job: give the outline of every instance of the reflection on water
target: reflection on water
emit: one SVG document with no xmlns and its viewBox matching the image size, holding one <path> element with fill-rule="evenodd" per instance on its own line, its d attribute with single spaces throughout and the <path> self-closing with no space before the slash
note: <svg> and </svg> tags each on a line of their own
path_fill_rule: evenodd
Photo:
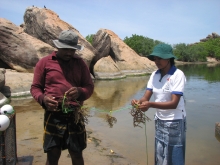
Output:
<svg viewBox="0 0 220 165">
<path fill-rule="evenodd" d="M 193 165 L 220 165 L 220 160 L 219 154 L 220 152 L 220 145 L 218 136 L 215 133 L 215 123 L 220 121 L 220 104 L 219 100 L 220 96 L 220 65 L 210 66 L 201 64 L 199 65 L 188 65 L 178 66 L 186 74 L 187 82 L 185 92 L 187 119 L 187 135 L 186 158 L 186 164 Z M 108 82 L 101 81 L 95 84 L 95 90 L 94 94 L 89 102 L 98 109 L 109 111 L 114 111 L 113 115 L 117 118 L 117 122 L 112 129 L 110 128 L 99 119 L 106 115 L 95 112 L 93 118 L 91 118 L 91 122 L 94 126 L 94 130 L 108 136 L 112 143 L 120 147 L 120 151 L 126 156 L 141 164 L 146 164 L 146 151 L 149 157 L 148 164 L 154 164 L 154 123 L 153 121 L 146 123 L 146 127 L 147 135 L 144 135 L 144 129 L 134 128 L 132 124 L 132 118 L 129 113 L 129 109 L 126 110 L 132 98 L 140 98 L 144 94 L 147 82 L 149 77 L 142 77 L 141 79 L 133 78 L 118 81 L 106 81 Z M 150 108 L 146 115 L 153 119 L 155 110 Z M 125 111 L 117 111 L 117 109 L 122 109 L 125 108 Z M 145 150 L 147 146 L 148 151 Z"/>
<path fill-rule="evenodd" d="M 125 79 L 116 80 L 110 81 L 95 81 L 95 87 L 94 92 L 90 99 L 85 102 L 85 106 L 86 105 L 93 111 L 93 115 L 97 116 L 107 123 L 110 128 L 112 128 L 117 122 L 117 117 L 113 115 L 115 111 L 119 111 L 124 109 L 128 109 L 132 106 L 130 105 L 125 106 L 137 92 L 145 89 L 147 82 L 149 78 L 149 74 L 148 76 L 134 77 L 129 77 Z"/>
<path fill-rule="evenodd" d="M 115 111 L 119 109 L 124 106 L 131 97 L 137 93 L 137 91 L 143 90 L 146 86 L 146 84 L 149 78 L 149 76 L 145 76 L 141 77 L 127 77 L 129 78 L 113 81 L 96 81 L 95 84 L 95 88 L 92 97 L 85 103 L 90 105 L 97 110 L 106 112 Z"/>
<path fill-rule="evenodd" d="M 89 118 L 89 126 L 101 137 L 107 141 L 108 141 L 114 151 L 142 165 L 147 163 L 146 154 L 148 154 L 148 165 L 154 164 L 154 120 L 150 121 L 142 128 L 133 127 L 133 119 L 129 108 L 131 99 L 135 98 L 139 98 L 143 96 L 149 76 L 144 76 L 142 77 L 129 77 L 125 79 L 106 81 L 95 81 L 95 89 L 91 98 L 85 102 L 86 106 L 90 107 L 92 117 Z M 220 65 L 213 67 L 207 67 L 207 65 L 185 65 L 177 67 L 183 70 L 186 76 L 187 80 L 186 88 L 184 93 L 186 101 L 187 125 L 186 154 L 186 165 L 220 165 L 220 160 L 219 154 L 220 152 L 220 143 L 219 138 L 215 134 L 215 123 L 220 121 L 220 76 Z M 11 101 L 15 105 L 15 109 L 21 112 L 33 106 L 35 107 L 31 109 L 42 109 L 37 104 L 33 104 L 33 100 L 25 100 L 22 102 Z M 108 123 L 106 123 L 106 116 L 107 114 L 111 115 L 117 119 L 113 127 L 109 127 Z M 153 120 L 155 109 L 151 108 L 145 114 Z"/>
<path fill-rule="evenodd" d="M 220 142 L 220 136 L 218 132 L 216 131 L 215 130 L 215 135 L 216 139 Z"/>
<path fill-rule="evenodd" d="M 184 70 L 184 72 L 187 78 L 189 78 L 193 76 L 200 77 L 201 75 L 201 78 L 207 80 L 209 82 L 219 82 L 220 80 L 220 64 L 218 63 L 214 63 L 216 64 L 203 64 L 197 65 L 193 64 L 177 66 L 182 70 Z"/>
</svg>

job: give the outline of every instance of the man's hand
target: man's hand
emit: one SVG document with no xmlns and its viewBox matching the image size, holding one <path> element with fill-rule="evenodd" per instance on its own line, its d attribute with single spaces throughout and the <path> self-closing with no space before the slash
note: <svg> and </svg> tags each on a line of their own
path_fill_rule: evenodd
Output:
<svg viewBox="0 0 220 165">
<path fill-rule="evenodd" d="M 58 105 L 58 103 L 55 99 L 54 101 L 55 97 L 49 96 L 50 95 L 46 96 L 45 96 L 43 100 L 44 103 L 48 111 L 57 111 Z"/>
<path fill-rule="evenodd" d="M 66 97 L 67 97 L 72 100 L 74 100 L 78 98 L 79 96 L 78 90 L 77 87 L 73 87 L 69 89 L 66 93 Z"/>
</svg>

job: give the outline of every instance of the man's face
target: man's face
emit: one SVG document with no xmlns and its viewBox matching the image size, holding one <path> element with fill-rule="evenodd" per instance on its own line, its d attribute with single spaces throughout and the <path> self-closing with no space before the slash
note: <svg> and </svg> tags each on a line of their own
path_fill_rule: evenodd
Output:
<svg viewBox="0 0 220 165">
<path fill-rule="evenodd" d="M 65 61 L 69 61 L 74 55 L 76 51 L 75 49 L 61 48 L 63 49 L 58 49 L 57 56 L 59 58 Z"/>
</svg>

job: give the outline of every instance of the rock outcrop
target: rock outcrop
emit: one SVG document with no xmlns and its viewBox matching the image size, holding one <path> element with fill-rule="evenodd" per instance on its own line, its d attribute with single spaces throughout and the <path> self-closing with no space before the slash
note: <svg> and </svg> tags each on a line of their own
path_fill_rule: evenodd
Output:
<svg viewBox="0 0 220 165">
<path fill-rule="evenodd" d="M 0 19 L 0 60 L 0 65 L 7 69 L 13 69 L 20 72 L 28 72 L 32 71 L 35 65 L 39 60 L 41 58 L 49 54 L 55 50 L 52 40 L 56 39 L 61 31 L 68 29 L 75 31 L 79 37 L 79 44 L 84 46 L 84 51 L 78 51 L 77 54 L 82 57 L 90 69 L 91 74 L 98 79 L 112 79 L 123 78 L 129 75 L 136 75 L 149 73 L 155 69 L 155 65 L 146 58 L 140 56 L 129 47 L 112 31 L 105 29 L 100 29 L 94 37 L 94 44 L 92 45 L 71 25 L 60 19 L 57 14 L 49 9 L 34 7 L 33 6 L 27 8 L 24 14 L 24 23 L 18 27 L 8 20 Z M 107 63 L 107 65 L 103 65 L 102 63 Z"/>
<path fill-rule="evenodd" d="M 15 97 L 26 96 L 30 95 L 30 89 L 33 78 L 33 73 L 28 73 L 18 72 L 14 70 L 8 69 L 6 69 L 5 76 L 5 86 L 0 89 L 0 90 L 5 96 L 9 98 L 11 97 Z"/>
<path fill-rule="evenodd" d="M 220 38 L 220 35 L 216 34 L 218 33 L 213 33 L 209 35 L 205 38 L 201 39 L 200 38 L 200 42 L 205 42 L 209 40 L 209 39 L 216 38 Z"/>
<path fill-rule="evenodd" d="M 54 48 L 46 43 L 45 43 L 40 40 L 29 35 L 22 31 L 24 30 L 6 19 L 0 18 L 0 57 L 1 61 L 9 66 L 9 68 L 16 70 L 20 72 L 28 72 L 28 70 L 32 70 L 33 68 L 40 58 L 47 55 L 52 52 Z"/>
<path fill-rule="evenodd" d="M 126 75 L 122 73 L 120 69 L 110 56 L 106 56 L 108 57 L 104 57 L 97 61 L 93 69 L 96 77 L 96 79 L 108 79 L 125 78 L 126 76 Z"/>
<path fill-rule="evenodd" d="M 30 35 L 41 40 L 42 41 L 54 47 L 52 40 L 57 39 L 61 31 L 69 29 L 70 30 L 72 30 L 78 34 L 79 38 L 79 44 L 83 45 L 85 50 L 77 52 L 79 56 L 81 56 L 87 64 L 90 67 L 90 63 L 94 57 L 97 53 L 96 51 L 88 41 L 81 35 L 77 29 L 76 29 L 71 25 L 60 19 L 58 15 L 54 12 L 49 9 L 44 8 L 32 7 L 28 7 L 25 12 L 24 17 L 24 23 L 23 27 L 25 32 Z"/>
<path fill-rule="evenodd" d="M 18 97 L 27 98 L 25 97 L 30 97 L 30 89 L 33 78 L 33 73 L 30 73 L 18 72 L 14 70 L 10 69 L 0 69 L 0 82 L 1 86 L 0 87 L 0 107 L 9 101 L 11 97 L 15 98 Z"/>
<path fill-rule="evenodd" d="M 95 75 L 95 79 L 113 79 L 124 78 L 129 75 L 140 75 L 150 73 L 155 69 L 155 65 L 145 57 L 142 57 L 137 54 L 120 39 L 115 33 L 110 30 L 104 29 L 100 29 L 95 36 L 94 41 L 94 45 L 91 45 L 80 33 L 80 32 L 71 25 L 60 19 L 57 14 L 49 9 L 36 7 L 32 6 L 27 8 L 24 14 L 24 24 L 17 26 L 8 20 L 0 18 L 0 68 L 3 68 L 0 71 L 0 92 L 7 97 L 30 95 L 29 91 L 33 76 L 33 70 L 37 62 L 43 57 L 49 54 L 56 49 L 53 44 L 52 40 L 56 39 L 61 31 L 69 29 L 75 31 L 79 37 L 79 44 L 84 45 L 84 50 L 77 53 L 86 63 L 90 69 L 90 72 Z M 0 100 L 7 101 L 3 96 Z"/>
<path fill-rule="evenodd" d="M 71 25 L 64 21 L 54 12 L 46 8 L 40 8 L 32 6 L 26 9 L 24 15 L 24 23 L 19 27 L 8 20 L 0 18 L 0 69 L 0 90 L 6 97 L 28 95 L 31 83 L 33 77 L 33 73 L 26 73 L 28 72 L 32 72 L 35 65 L 41 58 L 49 54 L 56 49 L 53 44 L 52 40 L 56 39 L 61 31 L 69 29 L 75 31 L 79 37 L 79 43 L 85 47 L 83 51 L 77 52 L 87 64 L 93 76 L 95 75 L 95 79 L 113 79 L 124 78 L 131 75 L 141 75 L 149 73 L 156 69 L 155 64 L 146 58 L 140 56 L 122 41 L 115 33 L 110 30 L 105 29 L 101 29 L 94 35 L 93 46 L 80 34 L 80 32 Z M 212 33 L 212 35 L 207 36 L 206 39 L 202 39 L 201 41 L 205 41 L 207 39 L 220 37 L 217 33 Z M 6 99 L 2 97 L 0 100 L 6 101 Z M 16 80 L 11 78 L 16 76 Z"/>
<path fill-rule="evenodd" d="M 116 77 L 120 77 L 134 75 L 140 75 L 150 73 L 154 70 L 156 69 L 154 63 L 145 57 L 140 56 L 133 50 L 122 41 L 115 33 L 110 30 L 105 29 L 101 29 L 94 35 L 93 44 L 94 48 L 99 52 L 99 56 L 96 56 L 92 61 L 91 65 L 95 64 L 94 71 L 95 78 L 100 79 L 104 79 L 107 77 L 115 76 Z M 96 62 L 100 60 L 101 58 L 102 62 Z M 107 63 L 104 66 L 103 63 Z M 111 69 L 114 68 L 114 70 Z M 107 57 L 109 58 L 104 58 Z M 114 72 L 109 72 L 112 71 Z"/>
</svg>

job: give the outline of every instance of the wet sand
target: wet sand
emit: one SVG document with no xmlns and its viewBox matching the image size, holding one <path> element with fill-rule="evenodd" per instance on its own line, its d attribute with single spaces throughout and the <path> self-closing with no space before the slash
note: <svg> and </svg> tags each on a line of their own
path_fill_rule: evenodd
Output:
<svg viewBox="0 0 220 165">
<path fill-rule="evenodd" d="M 32 97 L 27 96 L 28 98 L 24 96 L 21 98 L 12 98 L 10 103 L 16 111 L 16 132 L 18 165 L 41 165 L 45 164 L 46 159 L 46 155 L 43 151 L 42 147 L 43 141 L 43 110 L 36 101 L 34 101 Z M 114 140 L 110 139 L 107 134 L 103 136 L 98 133 L 100 128 L 90 122 L 86 127 L 88 135 L 87 148 L 83 152 L 85 163 L 85 165 L 131 165 L 141 164 L 136 161 L 129 155 L 126 156 L 121 154 L 122 150 Z M 29 73 L 18 73 L 14 71 L 7 69 L 5 76 L 6 82 L 4 90 L 4 94 L 10 93 L 10 95 L 17 96 L 21 96 L 18 94 L 23 94 L 24 91 L 29 92 L 31 83 L 33 78 L 33 74 Z M 71 164 L 71 160 L 69 156 L 67 151 L 63 151 L 59 163 L 60 165 L 64 165 Z M 108 91 L 104 90 L 110 98 L 111 93 L 115 93 L 116 87 L 115 85 L 113 89 L 112 86 Z M 95 105 L 98 100 L 94 100 L 91 105 Z M 124 94 L 124 96 L 128 96 L 131 94 Z M 129 89 L 138 90 L 135 88 L 131 88 Z M 103 90 L 98 92 L 102 94 Z M 126 86 L 129 84 L 125 85 L 122 86 Z M 117 85 L 117 89 L 119 88 Z"/>
<path fill-rule="evenodd" d="M 13 106 L 17 111 L 16 115 L 16 119 L 17 153 L 18 161 L 17 165 L 41 165 L 45 164 L 46 155 L 43 151 L 42 147 L 43 137 L 43 109 L 39 110 L 39 106 L 33 102 L 33 106 L 25 106 L 25 104 L 22 106 Z M 114 146 L 108 142 L 108 138 L 104 140 L 99 138 L 99 136 L 95 133 L 93 131 L 89 125 L 86 126 L 87 132 L 87 147 L 83 152 L 85 163 L 85 165 L 134 165 L 138 163 L 133 162 L 117 152 L 117 146 Z M 71 160 L 68 154 L 68 150 L 62 151 L 62 154 L 59 163 L 60 165 L 64 165 L 71 164 Z M 28 110 L 31 108 L 33 110 Z"/>
</svg>

